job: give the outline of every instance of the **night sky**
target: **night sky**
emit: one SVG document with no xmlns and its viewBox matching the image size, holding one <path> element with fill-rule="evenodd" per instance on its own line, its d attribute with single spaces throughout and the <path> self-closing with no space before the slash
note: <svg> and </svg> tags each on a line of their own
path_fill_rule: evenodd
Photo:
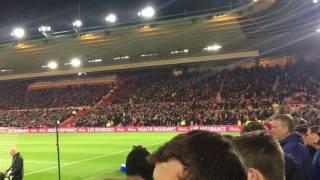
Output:
<svg viewBox="0 0 320 180">
<path fill-rule="evenodd" d="M 216 8 L 229 5 L 233 2 L 236 2 L 240 0 L 1 0 L 0 5 L 0 39 L 8 38 L 13 27 L 22 26 L 26 28 L 30 31 L 36 32 L 40 24 L 48 24 L 56 31 L 69 30 L 71 27 L 72 21 L 78 17 L 78 9 L 79 3 L 81 8 L 81 18 L 85 27 L 104 25 L 104 17 L 110 12 L 114 12 L 118 17 L 120 22 L 125 22 L 137 17 L 137 13 L 139 10 L 147 5 L 153 5 L 157 10 L 157 16 L 171 15 L 188 11 L 195 11 L 212 8 Z"/>
</svg>

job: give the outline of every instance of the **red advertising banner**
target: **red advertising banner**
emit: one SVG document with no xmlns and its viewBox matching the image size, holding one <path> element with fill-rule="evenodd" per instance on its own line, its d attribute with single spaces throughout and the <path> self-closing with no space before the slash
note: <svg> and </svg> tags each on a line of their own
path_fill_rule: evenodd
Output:
<svg viewBox="0 0 320 180">
<path fill-rule="evenodd" d="M 167 127 L 122 127 L 100 128 L 88 128 L 84 127 L 80 128 L 59 128 L 59 132 L 62 133 L 125 133 L 136 132 L 134 133 L 143 132 L 187 132 L 195 130 L 202 130 L 221 133 L 230 132 L 240 132 L 241 130 L 241 126 L 227 125 L 225 126 L 189 126 Z M 0 133 L 53 133 L 57 130 L 53 128 L 48 128 L 26 129 L 14 129 L 8 128 L 10 129 L 0 129 Z"/>
</svg>

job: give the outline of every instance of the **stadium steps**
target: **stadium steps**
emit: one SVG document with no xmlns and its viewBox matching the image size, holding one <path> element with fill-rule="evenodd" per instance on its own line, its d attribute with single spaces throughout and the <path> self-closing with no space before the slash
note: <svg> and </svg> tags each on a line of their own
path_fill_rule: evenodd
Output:
<svg viewBox="0 0 320 180">
<path fill-rule="evenodd" d="M 63 122 L 60 126 L 62 128 L 67 128 L 74 127 L 75 122 L 84 116 L 89 112 L 89 110 L 84 108 L 84 109 L 78 111 L 78 113 L 74 116 L 69 117 L 68 119 Z"/>
<path fill-rule="evenodd" d="M 94 106 L 92 107 L 94 108 L 98 107 L 104 104 L 112 103 L 113 100 L 116 99 L 118 92 L 122 90 L 122 89 L 128 87 L 126 86 L 127 84 L 123 82 L 121 84 L 121 82 L 117 84 L 117 86 L 112 89 L 107 95 L 103 96 L 101 100 Z"/>
<path fill-rule="evenodd" d="M 101 98 L 101 100 L 89 109 L 87 108 L 82 109 L 84 110 L 80 110 L 76 116 L 72 116 L 62 123 L 60 127 L 63 128 L 74 127 L 74 126 L 78 120 L 79 120 L 91 112 L 91 110 L 96 108 L 104 104 L 111 103 L 114 98 L 116 98 L 117 92 L 117 91 L 122 89 L 122 88 L 126 87 L 126 83 L 120 83 L 106 95 Z"/>
</svg>

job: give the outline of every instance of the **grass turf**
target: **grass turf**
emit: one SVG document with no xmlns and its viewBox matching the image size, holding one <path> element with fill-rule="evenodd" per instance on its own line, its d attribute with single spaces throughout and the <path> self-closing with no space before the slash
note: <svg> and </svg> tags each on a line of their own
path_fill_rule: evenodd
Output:
<svg viewBox="0 0 320 180">
<path fill-rule="evenodd" d="M 157 149 L 160 145 L 174 137 L 178 133 L 108 133 L 104 134 L 96 133 L 97 134 L 60 134 L 60 143 L 62 174 L 62 180 L 113 180 L 124 179 L 124 174 L 120 173 L 120 164 L 125 163 L 126 156 L 131 149 L 133 145 L 138 145 L 140 144 L 148 148 L 148 150 L 153 151 Z M 56 140 L 55 134 L 19 134 L 16 139 L 16 146 L 23 156 L 25 163 L 25 180 L 58 180 L 57 169 Z M 6 139 L 0 138 L 1 144 L 5 144 Z M 0 166 L 2 172 L 4 167 Z M 8 152 L 0 152 L 4 154 Z"/>
</svg>

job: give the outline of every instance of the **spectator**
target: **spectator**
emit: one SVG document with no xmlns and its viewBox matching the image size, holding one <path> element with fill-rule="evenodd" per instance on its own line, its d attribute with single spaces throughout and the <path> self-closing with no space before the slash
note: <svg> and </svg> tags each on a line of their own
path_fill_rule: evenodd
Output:
<svg viewBox="0 0 320 180">
<path fill-rule="evenodd" d="M 313 127 L 309 128 L 309 136 L 307 136 L 306 140 L 307 148 L 313 160 L 314 158 L 314 157 L 318 149 L 320 149 L 320 126 L 316 125 L 317 126 L 311 126 Z"/>
<path fill-rule="evenodd" d="M 289 155 L 285 153 L 284 152 L 285 170 L 285 174 L 286 180 L 304 180 L 306 179 L 306 175 L 304 173 L 301 166 Z M 241 134 L 253 132 L 258 131 L 270 131 L 271 128 L 268 128 L 264 125 L 258 122 L 252 122 L 243 127 Z M 267 123 L 268 125 L 270 124 L 268 123 Z"/>
<path fill-rule="evenodd" d="M 320 178 L 320 149 L 318 149 L 314 157 L 313 162 L 313 179 L 311 180 L 319 180 Z"/>
<path fill-rule="evenodd" d="M 243 158 L 246 165 L 248 169 L 248 180 L 285 180 L 285 175 L 284 158 L 282 150 L 280 146 L 277 142 L 270 134 L 265 131 L 256 131 L 249 133 L 244 133 L 242 136 L 234 138 L 233 142 Z"/>
<path fill-rule="evenodd" d="M 300 135 L 303 139 L 305 145 L 307 145 L 307 138 L 311 137 L 310 136 L 310 131 L 308 125 L 304 124 L 303 125 L 299 125 L 295 128 L 295 132 Z"/>
<path fill-rule="evenodd" d="M 128 155 L 126 161 L 126 170 L 127 180 L 152 180 L 154 167 L 151 164 L 147 159 L 150 154 L 147 150 L 147 149 L 141 146 L 134 146 L 132 150 Z"/>
<path fill-rule="evenodd" d="M 180 134 L 158 149 L 150 158 L 151 162 L 155 164 L 154 176 L 155 180 L 161 180 L 165 179 L 169 180 L 207 180 L 211 179 L 220 180 L 246 180 L 247 178 L 246 170 L 240 158 L 230 143 L 219 134 L 202 131 L 193 131 L 186 134 Z"/>
<path fill-rule="evenodd" d="M 280 115 L 275 115 L 270 122 L 272 126 L 271 134 L 272 132 L 272 134 L 280 143 L 284 152 L 292 156 L 298 163 L 302 168 L 304 170 L 305 174 L 309 180 L 312 179 L 312 161 L 310 156 L 304 144 L 302 137 L 296 133 L 294 133 L 295 125 L 293 118 L 289 115 L 283 114 L 278 114 Z"/>
</svg>

